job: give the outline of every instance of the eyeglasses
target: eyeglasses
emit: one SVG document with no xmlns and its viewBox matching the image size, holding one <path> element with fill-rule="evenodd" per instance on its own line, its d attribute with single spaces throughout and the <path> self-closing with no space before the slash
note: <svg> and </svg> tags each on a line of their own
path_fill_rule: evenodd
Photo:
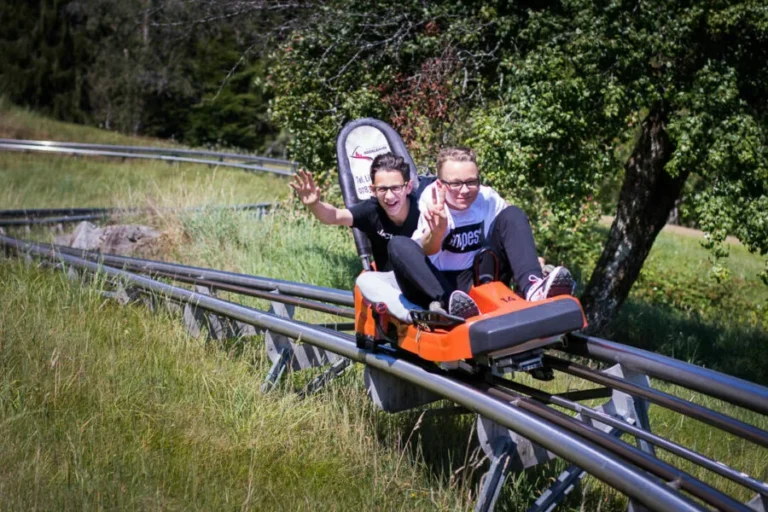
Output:
<svg viewBox="0 0 768 512">
<path fill-rule="evenodd" d="M 406 181 L 403 185 L 381 186 L 371 186 L 371 188 L 376 195 L 381 196 L 385 196 L 389 190 L 394 194 L 398 194 L 402 192 L 407 186 L 408 182 Z"/>
<path fill-rule="evenodd" d="M 462 181 L 453 181 L 449 182 L 441 179 L 440 181 L 445 185 L 452 191 L 460 191 L 464 185 L 469 190 L 473 190 L 479 187 L 480 183 L 480 179 L 478 178 L 473 179 Z"/>
</svg>

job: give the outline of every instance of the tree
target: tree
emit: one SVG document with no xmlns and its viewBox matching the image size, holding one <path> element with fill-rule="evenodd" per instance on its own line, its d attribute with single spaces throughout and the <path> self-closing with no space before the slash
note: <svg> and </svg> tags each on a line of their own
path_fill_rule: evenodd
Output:
<svg viewBox="0 0 768 512">
<path fill-rule="evenodd" d="M 575 198 L 589 192 L 591 181 L 613 170 L 604 164 L 611 159 L 614 143 L 630 134 L 635 140 L 633 153 L 624 164 L 625 175 L 613 225 L 603 251 L 582 298 L 593 331 L 605 326 L 623 303 L 687 179 L 696 173 L 710 185 L 693 199 L 701 226 L 709 233 L 709 246 L 717 258 L 727 254 L 722 243 L 728 233 L 734 233 L 753 251 L 768 252 L 768 221 L 766 189 L 768 182 L 765 123 L 767 114 L 768 10 L 762 2 L 738 1 L 707 3 L 657 0 L 634 2 L 613 1 L 595 2 L 569 1 L 547 11 L 533 14 L 521 36 L 531 47 L 502 71 L 510 83 L 503 96 L 511 100 L 489 115 L 483 126 L 499 123 L 501 116 L 525 128 L 506 131 L 508 146 L 530 141 L 534 155 L 545 159 L 544 168 L 559 170 L 547 177 L 566 181 L 565 185 L 547 184 L 557 195 L 572 190 Z M 498 169 L 521 158 L 492 150 Z M 538 121 L 544 129 L 542 136 L 524 125 Z"/>
<path fill-rule="evenodd" d="M 580 246 L 581 229 L 597 212 L 592 198 L 603 182 L 623 169 L 624 177 L 614 222 L 603 251 L 582 298 L 593 330 L 604 328 L 625 300 L 657 235 L 690 175 L 697 175 L 697 194 L 691 201 L 700 225 L 709 233 L 709 245 L 716 259 L 726 254 L 722 243 L 727 233 L 734 233 L 753 251 L 768 251 L 766 134 L 765 127 L 768 90 L 768 11 L 759 0 L 709 2 L 666 0 L 603 1 L 571 0 L 510 8 L 505 2 L 381 5 L 375 21 L 357 11 L 353 3 L 340 0 L 324 7 L 328 16 L 301 30 L 282 48 L 276 73 L 275 117 L 296 133 L 299 158 L 324 170 L 332 166 L 333 139 L 343 121 L 364 115 L 379 115 L 397 124 L 399 115 L 418 120 L 411 112 L 419 105 L 418 96 L 393 102 L 389 96 L 399 83 L 425 83 L 423 67 L 435 59 L 456 57 L 436 94 L 450 104 L 459 106 L 440 142 L 467 142 L 479 150 L 486 179 L 525 204 L 541 238 L 568 251 Z M 619 162 L 616 147 L 629 142 L 634 147 L 627 161 Z M 427 111 L 431 123 L 441 118 Z"/>
</svg>

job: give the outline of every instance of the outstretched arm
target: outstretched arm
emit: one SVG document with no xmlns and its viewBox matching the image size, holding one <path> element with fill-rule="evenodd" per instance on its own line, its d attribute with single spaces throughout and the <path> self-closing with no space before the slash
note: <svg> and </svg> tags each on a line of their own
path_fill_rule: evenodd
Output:
<svg viewBox="0 0 768 512">
<path fill-rule="evenodd" d="M 340 225 L 351 227 L 353 223 L 353 217 L 351 213 L 348 209 L 340 209 L 333 206 L 320 200 L 321 194 L 320 189 L 315 183 L 311 174 L 301 168 L 294 177 L 293 181 L 289 185 L 297 194 L 302 202 L 321 223 L 332 225 Z"/>
</svg>

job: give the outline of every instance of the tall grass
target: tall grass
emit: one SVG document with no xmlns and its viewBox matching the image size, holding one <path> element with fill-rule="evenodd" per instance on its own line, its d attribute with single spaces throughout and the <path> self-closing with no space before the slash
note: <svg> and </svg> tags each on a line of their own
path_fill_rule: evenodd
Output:
<svg viewBox="0 0 768 512">
<path fill-rule="evenodd" d="M 471 416 L 444 417 L 415 411 L 391 416 L 375 410 L 362 391 L 361 368 L 356 368 L 317 396 L 301 402 L 289 391 L 313 376 L 312 371 L 290 376 L 276 393 L 264 395 L 257 391 L 268 367 L 261 338 L 217 344 L 190 338 L 171 314 L 152 315 L 139 305 L 120 308 L 98 294 L 99 282 L 82 286 L 56 273 L 0 259 L 0 437 L 0 509 L 142 508 L 161 509 L 466 509 L 472 506 L 479 475 L 487 468 L 479 454 Z M 706 253 L 695 240 L 662 234 L 613 331 L 616 339 L 768 384 L 768 355 L 763 309 L 768 292 L 755 283 L 760 260 L 735 247 L 728 262 L 736 278 L 728 285 L 715 285 L 706 274 Z M 287 197 L 286 179 L 224 169 L 161 163 L 0 153 L 0 208 L 76 206 L 176 207 L 253 202 Z M 157 212 L 126 219 L 158 227 L 165 236 L 154 256 L 167 260 L 350 290 L 359 267 L 349 229 L 322 226 L 303 211 L 286 207 L 260 219 L 251 213 L 211 209 L 200 212 Z M 653 430 L 760 478 L 768 478 L 767 452 L 653 405 L 651 416 Z M 0 104 L 0 132 L 20 137 L 134 144 L 145 143 L 92 129 L 61 124 Z M 523 510 L 566 466 L 558 461 L 511 477 L 498 504 L 500 509 Z M 625 498 L 591 478 L 565 502 L 567 510 L 618 510 L 627 507 Z M 767 430 L 766 418 L 656 381 L 654 386 L 726 412 Z M 675 460 L 692 472 L 746 501 L 750 495 L 739 487 Z M 555 392 L 583 388 L 586 383 L 561 375 L 551 384 L 523 381 Z M 298 310 L 298 319 L 327 322 L 331 316 Z M 23 236 L 49 240 L 52 234 L 40 228 Z M 246 304 L 267 307 L 262 300 L 236 298 Z"/>
<path fill-rule="evenodd" d="M 0 324 L 0 506 L 3 510 L 111 508 L 208 510 L 230 508 L 273 510 L 463 508 L 462 490 L 433 477 L 418 460 L 404 455 L 401 448 L 375 436 L 375 418 L 359 387 L 343 386 L 301 402 L 291 393 L 260 394 L 259 379 L 267 371 L 261 343 L 252 342 L 239 357 L 186 335 L 177 319 L 163 314 L 153 316 L 141 306 L 119 307 L 98 294 L 98 285 L 84 287 L 66 280 L 64 274 L 43 271 L 6 260 L 0 263 L 0 286 L 4 290 Z"/>
</svg>

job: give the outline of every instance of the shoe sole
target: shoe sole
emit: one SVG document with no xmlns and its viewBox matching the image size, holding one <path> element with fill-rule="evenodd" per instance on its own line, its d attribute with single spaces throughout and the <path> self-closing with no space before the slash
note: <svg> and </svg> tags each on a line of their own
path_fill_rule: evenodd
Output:
<svg viewBox="0 0 768 512">
<path fill-rule="evenodd" d="M 546 294 L 546 298 L 550 298 L 562 295 L 571 295 L 573 292 L 574 282 L 572 276 L 567 272 L 559 272 L 551 282 Z"/>
<path fill-rule="evenodd" d="M 449 312 L 452 315 L 461 317 L 466 319 L 480 314 L 477 304 L 467 294 L 452 294 L 450 299 Z"/>
</svg>

